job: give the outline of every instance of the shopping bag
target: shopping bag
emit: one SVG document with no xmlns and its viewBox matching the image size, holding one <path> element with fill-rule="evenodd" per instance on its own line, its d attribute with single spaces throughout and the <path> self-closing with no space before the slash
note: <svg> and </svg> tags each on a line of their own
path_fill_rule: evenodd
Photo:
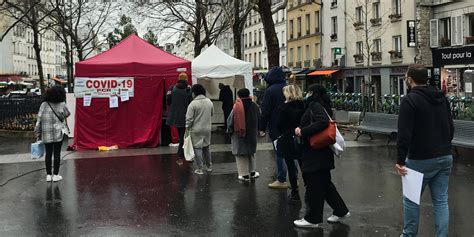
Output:
<svg viewBox="0 0 474 237">
<path fill-rule="evenodd" d="M 44 145 L 41 140 L 31 144 L 31 158 L 34 159 L 39 159 L 43 157 L 44 153 Z"/>
<path fill-rule="evenodd" d="M 345 150 L 346 145 L 345 141 L 342 135 L 336 126 L 336 143 L 335 143 L 330 146 L 336 156 L 340 156 L 341 152 Z"/>
<path fill-rule="evenodd" d="M 184 152 L 184 156 L 186 160 L 186 161 L 190 161 L 194 160 L 195 155 L 192 140 L 190 135 L 189 135 L 185 137 L 183 147 Z"/>
</svg>

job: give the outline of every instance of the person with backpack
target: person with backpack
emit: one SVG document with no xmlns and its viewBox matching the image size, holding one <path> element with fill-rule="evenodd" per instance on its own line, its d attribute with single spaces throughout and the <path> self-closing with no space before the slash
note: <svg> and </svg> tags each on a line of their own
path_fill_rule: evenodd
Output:
<svg viewBox="0 0 474 237">
<path fill-rule="evenodd" d="M 167 125 L 176 127 L 178 131 L 179 137 L 179 144 L 177 154 L 178 158 L 176 162 L 179 166 L 183 165 L 184 155 L 184 151 L 183 147 L 184 141 L 186 112 L 189 104 L 192 101 L 191 90 L 190 86 L 188 84 L 188 78 L 187 74 L 183 72 L 179 74 L 178 81 L 176 85 L 170 87 L 166 98 L 169 109 L 166 123 Z"/>
<path fill-rule="evenodd" d="M 36 137 L 38 141 L 42 141 L 45 146 L 46 153 L 45 157 L 46 173 L 47 173 L 46 180 L 48 182 L 56 182 L 62 180 L 62 176 L 59 175 L 61 149 L 64 137 L 70 132 L 65 122 L 66 118 L 70 116 L 70 113 L 65 103 L 66 99 L 66 93 L 63 87 L 59 86 L 54 86 L 46 90 L 43 101 L 39 110 L 35 130 Z M 53 163 L 53 154 L 54 156 L 54 166 Z"/>
</svg>

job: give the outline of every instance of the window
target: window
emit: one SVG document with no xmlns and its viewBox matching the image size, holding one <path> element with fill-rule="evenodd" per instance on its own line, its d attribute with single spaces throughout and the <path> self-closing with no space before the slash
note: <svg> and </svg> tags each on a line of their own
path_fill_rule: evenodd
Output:
<svg viewBox="0 0 474 237">
<path fill-rule="evenodd" d="M 337 7 L 337 0 L 332 0 L 331 3 L 331 7 Z"/>
<path fill-rule="evenodd" d="M 310 28 L 311 30 L 310 26 L 311 28 L 310 14 L 306 14 L 305 18 L 306 30 L 306 35 L 310 35 Z"/>
<path fill-rule="evenodd" d="M 337 21 L 337 17 L 332 17 L 331 20 L 331 34 L 330 36 L 332 41 L 337 41 L 337 33 L 338 31 L 337 26 L 338 28 Z"/>
<path fill-rule="evenodd" d="M 252 34 L 250 31 L 249 35 L 249 39 L 248 44 L 250 48 L 252 45 Z"/>
<path fill-rule="evenodd" d="M 363 42 L 361 41 L 357 42 L 356 43 L 356 54 L 358 55 L 362 55 L 363 53 Z"/>
<path fill-rule="evenodd" d="M 289 31 L 290 37 L 288 38 L 293 39 L 294 33 L 294 24 L 293 20 L 290 20 L 289 23 Z"/>
<path fill-rule="evenodd" d="M 401 0 L 393 0 L 393 8 L 394 12 L 393 13 L 397 15 L 401 15 Z"/>
<path fill-rule="evenodd" d="M 430 22 L 430 46 L 433 47 L 438 47 L 439 36 L 438 33 L 438 20 L 436 19 L 431 19 Z"/>
<path fill-rule="evenodd" d="M 297 62 L 301 62 L 302 60 L 302 48 L 301 47 L 297 47 Z"/>
<path fill-rule="evenodd" d="M 442 47 L 449 46 L 451 45 L 451 18 L 448 17 L 448 18 L 439 19 L 438 26 L 439 40 Z"/>
<path fill-rule="evenodd" d="M 467 27 L 466 34 L 467 32 L 466 40 L 466 44 L 474 44 L 474 14 L 470 15 L 467 15 L 466 17 L 467 23 Z"/>
<path fill-rule="evenodd" d="M 462 20 L 462 16 L 454 16 L 456 17 L 451 17 L 451 23 L 452 23 L 451 27 L 452 37 L 451 36 L 452 41 L 452 45 L 462 45 L 463 37 L 463 31 Z"/>
<path fill-rule="evenodd" d="M 362 11 L 362 7 L 357 7 L 356 10 L 356 19 L 358 23 L 362 22 L 363 16 Z"/>
<path fill-rule="evenodd" d="M 260 29 L 259 31 L 258 35 L 259 33 L 259 38 L 258 39 L 259 45 L 262 45 L 262 33 Z"/>
<path fill-rule="evenodd" d="M 373 18 L 376 19 L 380 18 L 380 2 L 374 2 L 373 5 Z"/>
<path fill-rule="evenodd" d="M 320 58 L 320 44 L 318 43 L 316 43 L 315 46 L 314 50 L 315 48 L 315 54 L 314 54 L 316 59 L 319 58 Z"/>
<path fill-rule="evenodd" d="M 311 60 L 311 54 L 310 47 L 311 46 L 307 45 L 305 47 L 306 60 L 308 61 Z"/>
<path fill-rule="evenodd" d="M 290 61 L 288 62 L 293 62 L 294 60 L 294 49 L 292 48 L 290 48 L 289 55 L 290 53 L 289 58 Z"/>
<path fill-rule="evenodd" d="M 282 46 L 280 47 L 285 47 L 285 31 L 282 31 L 281 34 L 281 40 L 280 41 Z"/>
<path fill-rule="evenodd" d="M 247 47 L 248 38 L 247 40 L 247 34 L 245 34 L 244 37 L 244 45 L 246 49 Z"/>
<path fill-rule="evenodd" d="M 317 11 L 315 13 L 315 33 L 319 33 L 320 31 L 320 13 L 321 12 Z"/>
<path fill-rule="evenodd" d="M 257 54 L 255 51 L 254 56 L 254 67 L 258 66 L 257 65 Z"/>
<path fill-rule="evenodd" d="M 377 53 L 381 52 L 381 39 L 375 39 L 374 41 L 373 48 L 374 46 L 373 50 L 374 48 L 373 52 L 377 52 Z"/>
<path fill-rule="evenodd" d="M 262 56 L 260 51 L 258 54 L 258 66 L 261 67 L 261 56 Z"/>
<path fill-rule="evenodd" d="M 257 32 L 255 29 L 254 34 L 254 46 L 258 45 L 257 44 Z"/>
<path fill-rule="evenodd" d="M 297 20 L 297 30 L 298 38 L 301 37 L 302 25 L 301 27 L 302 22 L 300 21 L 302 21 L 301 17 L 298 17 Z"/>
<path fill-rule="evenodd" d="M 401 52 L 402 48 L 402 41 L 401 43 L 402 39 L 401 36 L 394 36 L 393 39 L 393 50 L 396 52 Z"/>
</svg>

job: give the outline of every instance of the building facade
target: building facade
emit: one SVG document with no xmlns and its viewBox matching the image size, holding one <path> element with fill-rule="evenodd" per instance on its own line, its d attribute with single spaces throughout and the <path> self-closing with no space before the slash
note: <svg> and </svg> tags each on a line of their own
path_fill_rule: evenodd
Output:
<svg viewBox="0 0 474 237">
<path fill-rule="evenodd" d="M 3 74 L 11 74 L 13 70 L 13 60 L 12 58 L 13 54 L 11 44 L 12 46 L 12 36 L 11 34 L 7 34 L 0 43 L 0 75 Z M 0 35 L 3 35 L 9 27 L 10 21 L 7 17 L 0 15 Z"/>
<path fill-rule="evenodd" d="M 287 65 L 294 70 L 300 70 L 304 68 L 309 68 L 316 67 L 321 55 L 321 5 L 310 0 L 289 0 L 288 3 L 287 39 L 288 43 L 287 50 Z"/>
<path fill-rule="evenodd" d="M 361 2 L 353 1 L 344 1 L 347 14 L 345 26 L 346 26 L 346 32 L 352 32 L 346 35 L 346 68 L 344 71 L 344 76 L 342 90 L 347 92 L 362 93 L 370 93 L 381 99 L 384 94 L 391 94 L 402 95 L 406 93 L 406 87 L 403 80 L 404 76 L 409 65 L 415 63 L 416 49 L 416 34 L 415 30 L 408 34 L 409 26 L 411 27 L 415 24 L 417 5 L 415 1 L 392 0 L 370 0 Z"/>
<path fill-rule="evenodd" d="M 345 66 L 346 50 L 346 29 L 345 10 L 346 4 L 342 1 L 333 0 L 329 1 L 325 1 L 322 7 L 321 16 L 322 24 L 318 27 L 322 30 L 321 48 L 323 48 L 321 56 L 322 63 L 322 67 L 327 68 L 340 68 Z"/>
<path fill-rule="evenodd" d="M 467 93 L 472 94 L 472 82 L 464 82 L 464 74 L 466 70 L 474 68 L 474 2 L 466 0 L 460 1 L 439 0 L 437 1 L 422 1 L 423 4 L 432 8 L 432 12 L 430 22 L 430 45 L 432 49 L 433 75 L 433 81 L 432 83 L 436 85 L 450 96 L 463 96 Z"/>
<path fill-rule="evenodd" d="M 251 62 L 255 69 L 268 69 L 268 54 L 263 26 L 259 13 L 253 10 L 249 14 L 245 25 L 243 38 L 244 52 L 243 57 L 244 61 Z M 275 29 L 280 47 L 280 65 L 286 65 L 286 17 L 286 9 L 282 9 L 273 14 L 273 20 L 275 25 Z M 278 0 L 276 1 L 272 1 L 273 9 L 277 9 L 284 1 Z"/>
</svg>

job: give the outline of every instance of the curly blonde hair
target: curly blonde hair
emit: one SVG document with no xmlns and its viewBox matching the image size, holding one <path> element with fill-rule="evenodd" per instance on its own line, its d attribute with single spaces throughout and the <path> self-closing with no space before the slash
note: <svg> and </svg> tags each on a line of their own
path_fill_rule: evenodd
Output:
<svg viewBox="0 0 474 237">
<path fill-rule="evenodd" d="M 288 85 L 283 88 L 283 93 L 286 99 L 286 101 L 290 101 L 303 100 L 303 97 L 301 89 L 296 85 Z"/>
</svg>

